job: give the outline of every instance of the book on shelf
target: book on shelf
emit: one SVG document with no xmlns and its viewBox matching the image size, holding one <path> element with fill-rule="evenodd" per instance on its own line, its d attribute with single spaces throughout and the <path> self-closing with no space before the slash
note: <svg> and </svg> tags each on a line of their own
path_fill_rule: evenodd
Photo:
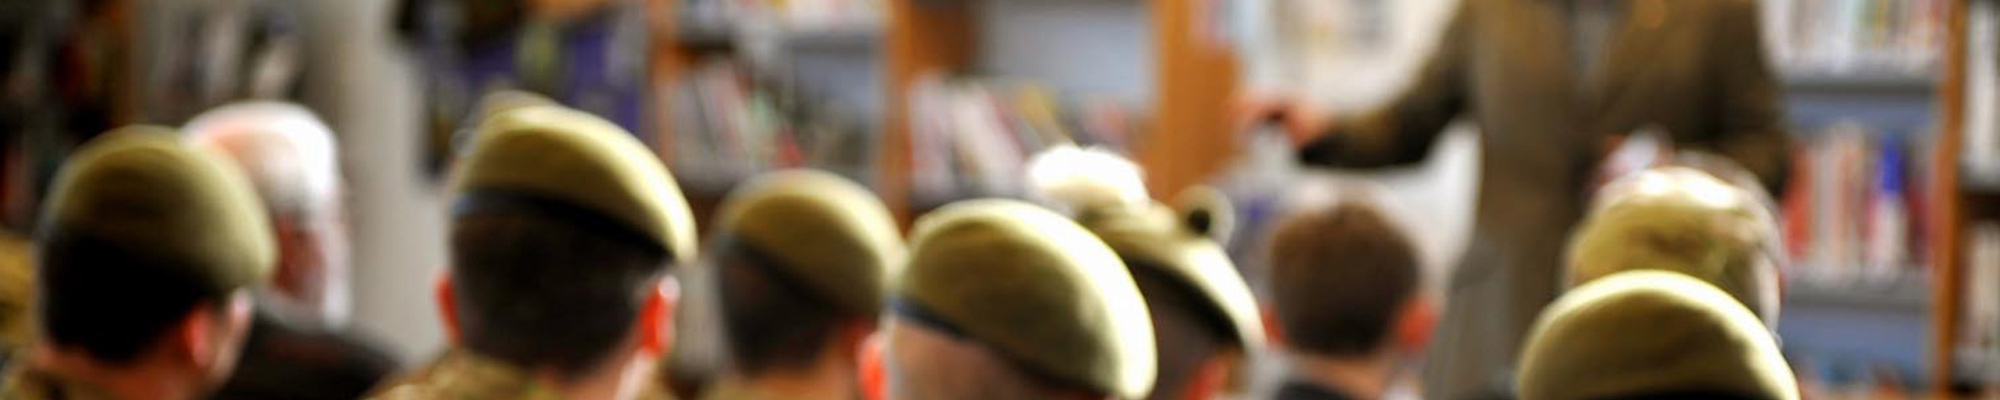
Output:
<svg viewBox="0 0 2000 400">
<path fill-rule="evenodd" d="M 724 30 L 746 23 L 757 24 L 773 24 L 796 30 L 833 31 L 862 26 L 878 26 L 886 13 L 886 6 L 883 0 L 680 0 L 682 25 L 705 31 Z"/>
<path fill-rule="evenodd" d="M 1966 72 L 1964 137 L 1961 158 L 1972 173 L 1988 176 L 2000 176 L 2000 5 L 1990 1 L 1974 1 L 1967 4 Z"/>
<path fill-rule="evenodd" d="M 699 175 L 707 181 L 733 182 L 759 172 L 779 169 L 807 167 L 831 170 L 864 182 L 872 182 L 877 139 L 841 110 L 821 102 L 798 98 L 796 92 L 764 84 L 769 80 L 757 79 L 738 64 L 727 61 L 716 61 L 703 66 L 688 75 L 673 91 L 668 110 L 672 113 L 674 170 L 683 177 Z"/>
<path fill-rule="evenodd" d="M 1797 73 L 1820 75 L 1869 74 L 1900 75 L 1929 73 L 1935 70 L 1944 38 L 1945 2 L 1959 0 L 1772 0 L 1764 2 L 1767 32 L 1773 42 L 1772 53 L 1785 69 Z"/>
<path fill-rule="evenodd" d="M 1121 152 L 1134 125 L 1131 111 L 1112 102 L 1089 102 L 1069 107 L 1054 91 L 1036 83 L 992 78 L 953 78 L 935 74 L 920 78 L 910 90 L 911 164 L 913 195 L 926 199 L 947 199 L 984 196 L 1016 196 L 1022 194 L 1025 163 L 1033 154 L 1049 146 L 1066 143 L 1110 148 Z"/>
<path fill-rule="evenodd" d="M 1795 265 L 1794 277 L 1832 285 L 1877 285 L 1891 283 L 1926 263 L 1923 252 L 1910 250 L 1924 248 L 1922 230 L 1927 225 L 1921 195 L 1934 175 L 1927 164 L 1909 162 L 1913 159 L 1929 159 L 1923 154 L 1912 155 L 1903 138 L 1875 133 L 1868 127 L 1852 122 L 1836 124 L 1799 147 L 1794 154 L 1791 182 L 1782 204 L 1786 251 Z"/>
</svg>

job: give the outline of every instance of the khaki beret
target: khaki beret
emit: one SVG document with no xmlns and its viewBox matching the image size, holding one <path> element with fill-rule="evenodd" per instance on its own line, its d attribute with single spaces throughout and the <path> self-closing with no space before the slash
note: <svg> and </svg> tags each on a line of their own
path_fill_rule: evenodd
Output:
<svg viewBox="0 0 2000 400">
<path fill-rule="evenodd" d="M 1218 327 L 1232 335 L 1237 344 L 1247 351 L 1255 351 L 1263 347 L 1263 326 L 1255 297 L 1225 250 L 1201 227 L 1194 226 L 1190 216 L 1206 214 L 1210 210 L 1188 210 L 1177 212 L 1155 202 L 1145 206 L 1098 210 L 1080 215 L 1078 221 L 1107 244 L 1133 268 L 1153 268 L 1195 292 L 1196 297 L 1212 308 L 1204 311 L 1213 313 L 1229 326 Z"/>
<path fill-rule="evenodd" d="M 1662 271 L 1629 271 L 1605 277 L 1570 290 L 1545 309 L 1529 333 L 1516 379 L 1521 400 L 1581 400 L 1673 393 L 1726 394 L 1758 399 L 1793 400 L 1800 398 L 1795 379 L 1770 332 L 1750 312 L 1711 284 L 1678 273 Z"/>
<path fill-rule="evenodd" d="M 529 195 L 573 205 L 608 218 L 639 233 L 670 252 L 676 262 L 691 260 L 696 253 L 694 220 L 680 189 L 659 159 L 627 131 L 607 121 L 583 112 L 556 106 L 530 106 L 507 111 L 483 121 L 468 150 L 457 166 L 451 187 L 458 196 L 488 192 Z"/>
<path fill-rule="evenodd" d="M 166 265 L 185 265 L 199 270 L 192 272 L 212 295 L 224 293 L 260 282 L 274 266 L 277 258 L 273 234 L 263 207 L 246 179 L 218 155 L 185 144 L 176 132 L 162 127 L 137 126 L 117 129 L 85 145 L 64 165 L 53 186 L 42 225 L 51 232 L 90 235 Z"/>
<path fill-rule="evenodd" d="M 799 280 L 810 289 L 837 302 L 846 312 L 873 318 L 882 307 L 889 280 L 900 266 L 905 250 L 896 225 L 885 205 L 868 189 L 834 174 L 810 170 L 791 170 L 766 174 L 742 185 L 724 200 L 719 214 L 717 233 L 743 242 L 775 259 L 786 278 Z"/>
<path fill-rule="evenodd" d="M 1595 206 L 1573 234 L 1568 251 L 1568 281 L 1576 285 L 1622 271 L 1646 269 L 1676 271 L 1701 279 L 1725 290 L 1766 321 L 1767 325 L 1775 324 L 1778 304 L 1777 226 L 1766 208 L 1752 194 L 1703 172 L 1681 167 L 1664 167 L 1643 171 L 1614 182 L 1601 191 Z"/>
<path fill-rule="evenodd" d="M 913 234 L 910 260 L 896 288 L 902 301 L 921 306 L 974 339 L 1040 373 L 1120 398 L 1140 398 L 1149 392 L 1155 378 L 1155 348 L 1150 317 L 1140 293 L 1117 255 L 1094 235 L 1059 214 L 1033 205 L 1009 200 L 975 200 L 948 205 L 920 219 Z"/>
</svg>

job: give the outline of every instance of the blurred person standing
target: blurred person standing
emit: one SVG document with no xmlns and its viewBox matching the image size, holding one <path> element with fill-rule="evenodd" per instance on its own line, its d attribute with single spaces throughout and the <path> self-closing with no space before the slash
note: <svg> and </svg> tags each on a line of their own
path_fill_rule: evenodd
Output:
<svg viewBox="0 0 2000 400">
<path fill-rule="evenodd" d="M 866 374 L 880 373 L 885 379 L 869 379 L 868 393 L 884 393 L 893 400 L 1141 399 L 1151 391 L 1155 377 L 1155 354 L 1150 316 L 1144 299 L 1116 253 L 1086 230 L 1057 213 L 1029 204 L 1004 200 L 975 200 L 948 205 L 919 219 L 912 235 L 910 259 L 895 285 L 881 338 L 883 342 L 879 365 L 863 366 Z"/>
<path fill-rule="evenodd" d="M 640 395 L 670 340 L 664 334 L 678 295 L 676 282 L 665 273 L 695 256 L 695 227 L 688 205 L 668 171 L 654 155 L 625 130 L 592 115 L 562 107 L 546 106 L 512 110 L 486 120 L 453 171 L 449 272 L 437 295 L 451 348 L 427 366 L 380 389 L 372 399 L 529 399 L 628 400 Z"/>
<path fill-rule="evenodd" d="M 1307 208 L 1282 220 L 1269 237 L 1267 285 L 1270 292 L 1269 314 L 1275 316 L 1275 340 L 1292 364 L 1292 379 L 1279 389 L 1276 400 L 1345 399 L 1370 400 L 1383 398 L 1408 367 L 1424 355 L 1436 322 L 1436 304 L 1424 287 L 1417 252 L 1403 233 L 1375 208 L 1359 201 Z"/>
<path fill-rule="evenodd" d="M 795 169 L 762 175 L 737 189 L 722 204 L 712 248 L 730 363 L 722 377 L 705 391 L 705 400 L 810 399 L 855 400 L 860 392 L 856 368 L 862 343 L 875 332 L 889 282 L 905 256 L 904 244 L 886 206 L 869 190 L 835 174 Z"/>
<path fill-rule="evenodd" d="M 270 281 L 258 286 L 259 305 L 241 363 L 243 372 L 235 375 L 213 398 L 222 400 L 297 399 L 352 400 L 362 396 L 396 368 L 396 361 L 377 345 L 344 330 L 349 312 L 349 251 L 339 161 L 332 132 L 311 111 L 293 104 L 273 102 L 249 102 L 226 105 L 199 115 L 183 128 L 191 142 L 222 154 L 244 173 L 263 201 L 279 247 L 279 262 Z"/>
<path fill-rule="evenodd" d="M 1525 400 L 1702 399 L 1799 400 L 1797 381 L 1773 337 L 1753 313 L 1717 287 L 1681 273 L 1653 270 L 1618 272 L 1576 287 L 1551 304 L 1534 325 L 1522 350 L 1522 363 L 1517 377 L 1520 397 Z"/>
<path fill-rule="evenodd" d="M 249 288 L 265 279 L 276 262 L 275 242 L 251 186 L 216 155 L 185 144 L 176 132 L 154 127 L 130 127 L 108 133 L 89 143 L 67 162 L 55 182 L 38 240 L 38 312 L 44 340 L 35 347 L 28 366 L 11 370 L 0 384 L 0 399 L 48 399 L 193 400 L 201 397 L 230 377 L 248 330 L 254 301 Z"/>
<path fill-rule="evenodd" d="M 1244 388 L 1234 378 L 1248 375 L 1249 357 L 1263 350 L 1265 327 L 1250 288 L 1219 242 L 1227 241 L 1232 213 L 1227 200 L 1211 189 L 1197 187 L 1184 191 L 1178 211 L 1149 199 L 1137 164 L 1103 150 L 1059 146 L 1036 155 L 1028 167 L 1028 178 L 1040 196 L 1068 209 L 1076 221 L 1109 245 L 1124 261 L 1147 304 L 1154 327 L 1158 376 L 1148 400 L 1193 400 L 1223 398 Z"/>
<path fill-rule="evenodd" d="M 1461 0 L 1431 55 L 1406 89 L 1379 110 L 1336 117 L 1303 101 L 1247 94 L 1239 112 L 1242 123 L 1280 117 L 1305 163 L 1329 167 L 1370 168 L 1415 163 L 1424 159 L 1439 133 L 1459 116 L 1474 119 L 1482 132 L 1476 217 L 1470 243 L 1448 287 L 1447 304 L 1437 350 L 1426 366 L 1426 394 L 1442 399 L 1505 398 L 1516 347 L 1535 316 L 1558 292 L 1560 260 L 1568 230 L 1580 217 L 1588 189 L 1606 155 L 1631 133 L 1659 131 L 1674 148 L 1704 150 L 1727 156 L 1755 173 L 1767 188 L 1781 188 L 1789 157 L 1777 83 L 1764 51 L 1758 4 L 1752 0 Z"/>
</svg>

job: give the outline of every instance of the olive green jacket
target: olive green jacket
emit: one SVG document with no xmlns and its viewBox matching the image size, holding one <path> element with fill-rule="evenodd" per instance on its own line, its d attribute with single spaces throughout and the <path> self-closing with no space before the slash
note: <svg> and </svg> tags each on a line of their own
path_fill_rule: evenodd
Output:
<svg viewBox="0 0 2000 400">
<path fill-rule="evenodd" d="M 449 350 L 433 362 L 409 376 L 396 380 L 380 389 L 369 398 L 375 400 L 562 400 L 561 394 L 553 387 L 539 383 L 525 371 L 501 361 L 477 355 L 461 349 Z"/>
<path fill-rule="evenodd" d="M 1758 6 L 1754 0 L 1625 0 L 1623 26 L 1607 39 L 1595 74 L 1576 73 L 1565 2 L 1578 0 L 1462 0 L 1437 49 L 1406 92 L 1379 111 L 1357 117 L 1303 150 L 1300 158 L 1311 164 L 1358 169 L 1421 162 L 1446 124 L 1464 116 L 1480 127 L 1482 152 L 1473 233 L 1462 262 L 1449 281 L 1447 311 L 1426 367 L 1426 393 L 1437 399 L 1506 397 L 1517 346 L 1537 314 L 1557 293 L 1562 247 L 1586 204 L 1586 189 L 1611 137 L 1644 129 L 1659 129 L 1680 149 L 1704 150 L 1732 158 L 1762 178 L 1768 187 L 1778 187 L 1790 163 L 1777 82 L 1764 53 Z"/>
<path fill-rule="evenodd" d="M 24 365 L 27 361 L 17 356 L 0 380 L 0 400 L 116 400 L 114 396 L 98 387 L 62 378 L 38 369 Z"/>
</svg>

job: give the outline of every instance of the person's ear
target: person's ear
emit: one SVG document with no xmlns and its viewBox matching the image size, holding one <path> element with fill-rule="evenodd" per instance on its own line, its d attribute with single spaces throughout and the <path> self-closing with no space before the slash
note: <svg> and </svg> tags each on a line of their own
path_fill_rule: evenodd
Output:
<svg viewBox="0 0 2000 400">
<path fill-rule="evenodd" d="M 461 328 L 458 324 L 455 289 L 448 270 L 440 272 L 434 279 L 433 288 L 434 300 L 438 308 L 447 343 L 459 344 L 461 339 Z"/>
<path fill-rule="evenodd" d="M 1259 311 L 1261 315 L 1261 321 L 1267 343 L 1272 346 L 1278 348 L 1283 348 L 1288 344 L 1282 326 L 1277 317 L 1277 312 L 1274 306 L 1268 303 L 1260 304 Z"/>
<path fill-rule="evenodd" d="M 885 400 L 887 391 L 885 356 L 884 351 L 885 334 L 879 331 L 868 335 L 864 338 L 859 346 L 857 357 L 857 377 L 859 381 L 863 400 Z"/>
<path fill-rule="evenodd" d="M 680 294 L 678 282 L 674 277 L 662 277 L 651 295 L 647 296 L 637 327 L 640 333 L 640 350 L 651 354 L 664 356 L 671 350 L 673 339 L 673 322 Z"/>
<path fill-rule="evenodd" d="M 207 370 L 217 362 L 217 349 L 222 345 L 218 325 L 223 323 L 218 304 L 212 301 L 204 301 L 186 311 L 175 328 L 176 352 L 191 365 L 201 370 Z"/>
<path fill-rule="evenodd" d="M 1435 305 L 1430 297 L 1422 295 L 1416 295 L 1402 307 L 1398 312 L 1395 329 L 1395 334 L 1397 350 L 1405 354 L 1418 354 L 1423 352 L 1428 346 L 1433 337 L 1438 318 Z"/>
</svg>

